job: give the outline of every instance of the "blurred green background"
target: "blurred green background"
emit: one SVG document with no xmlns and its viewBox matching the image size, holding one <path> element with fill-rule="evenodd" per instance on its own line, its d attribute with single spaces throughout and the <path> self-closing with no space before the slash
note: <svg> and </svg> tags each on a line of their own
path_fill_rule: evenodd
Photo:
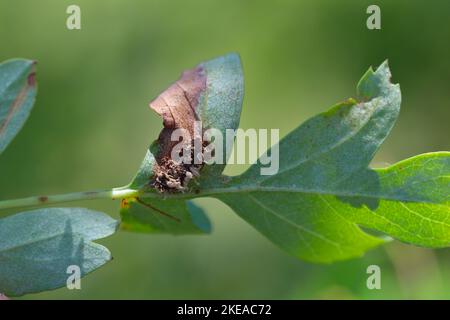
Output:
<svg viewBox="0 0 450 320">
<path fill-rule="evenodd" d="M 203 61 L 231 51 L 239 52 L 243 62 L 246 90 L 241 122 L 243 128 L 279 128 L 283 136 L 309 117 L 354 94 L 356 83 L 370 65 L 376 66 L 388 57 L 394 81 L 401 84 L 403 98 L 402 113 L 396 126 L 374 161 L 374 165 L 383 166 L 419 153 L 449 149 L 450 59 L 450 0 L 418 1 L 324 1 L 160 0 L 132 1 L 0 0 L 0 61 L 17 56 L 38 60 L 39 93 L 34 111 L 23 130 L 0 158 L 0 198 L 4 199 L 44 193 L 59 193 L 120 186 L 128 183 L 138 167 L 149 143 L 156 138 L 162 126 L 161 119 L 147 107 L 149 101 L 176 79 L 183 70 Z M 33 299 L 152 298 L 253 298 L 257 299 L 338 298 L 386 299 L 397 298 L 450 298 L 450 249 L 432 250 L 416 248 L 395 242 L 370 252 L 364 258 L 328 265 L 315 265 L 296 260 L 277 248 L 218 201 L 203 199 L 197 202 L 207 210 L 214 224 L 214 233 L 208 236 L 155 236 L 122 232 L 101 241 L 113 252 L 115 260 L 82 280 L 82 291 L 62 289 L 24 297 Z M 382 31 L 366 29 L 366 7 L 374 2 L 382 8 Z M 77 31 L 66 30 L 66 9 L 69 4 L 79 4 L 82 14 L 82 29 Z M 380 265 L 382 272 L 382 290 L 366 289 L 366 267 L 372 264 Z M 101 200 L 69 204 L 102 210 L 118 218 L 118 202 Z M 228 168 L 227 173 L 238 173 L 244 168 Z"/>
</svg>

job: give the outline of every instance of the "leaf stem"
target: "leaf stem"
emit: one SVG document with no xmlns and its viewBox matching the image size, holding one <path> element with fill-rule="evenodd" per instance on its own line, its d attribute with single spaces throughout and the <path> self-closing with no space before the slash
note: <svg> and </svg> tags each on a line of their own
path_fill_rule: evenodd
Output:
<svg viewBox="0 0 450 320">
<path fill-rule="evenodd" d="M 120 199 L 130 197 L 135 197 L 139 195 L 139 190 L 130 189 L 125 187 L 123 188 L 117 188 L 105 190 L 90 191 L 53 195 L 46 195 L 34 196 L 25 198 L 9 200 L 0 201 L 0 210 L 5 209 L 17 208 L 35 206 L 47 205 L 81 200 L 104 199 Z"/>
</svg>

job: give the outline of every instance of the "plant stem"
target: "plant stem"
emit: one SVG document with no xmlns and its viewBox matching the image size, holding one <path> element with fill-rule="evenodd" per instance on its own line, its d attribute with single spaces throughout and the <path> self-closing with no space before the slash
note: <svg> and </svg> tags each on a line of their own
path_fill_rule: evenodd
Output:
<svg viewBox="0 0 450 320">
<path fill-rule="evenodd" d="M 122 188 L 113 188 L 115 189 L 92 191 L 71 193 L 55 195 L 48 195 L 34 196 L 25 198 L 9 200 L 0 201 L 0 210 L 3 209 L 18 208 L 23 207 L 36 206 L 54 204 L 81 200 L 104 199 L 118 199 L 137 196 L 140 192 L 134 189 Z"/>
</svg>

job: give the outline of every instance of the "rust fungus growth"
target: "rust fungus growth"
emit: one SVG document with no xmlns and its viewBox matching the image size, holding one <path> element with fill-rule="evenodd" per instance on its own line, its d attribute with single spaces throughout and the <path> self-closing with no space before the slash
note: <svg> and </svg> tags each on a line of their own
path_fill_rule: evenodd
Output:
<svg viewBox="0 0 450 320">
<path fill-rule="evenodd" d="M 184 72 L 178 81 L 173 84 L 150 103 L 150 107 L 162 117 L 164 127 L 159 136 L 157 141 L 159 149 L 156 159 L 156 163 L 153 170 L 153 176 L 150 184 L 160 192 L 165 193 L 181 192 L 186 190 L 190 181 L 199 176 L 204 163 L 201 160 L 200 163 L 194 162 L 195 158 L 199 159 L 200 155 L 195 155 L 194 141 L 201 141 L 201 152 L 203 152 L 204 144 L 202 138 L 203 132 L 197 133 L 195 129 L 195 122 L 200 120 L 198 106 L 202 95 L 206 89 L 206 77 L 205 72 L 202 67 L 198 67 Z M 181 143 L 183 144 L 183 149 L 187 152 L 191 151 L 191 162 L 187 163 L 176 161 L 171 157 L 172 149 Z M 174 141 L 171 134 L 178 129 L 182 129 L 191 136 L 191 141 Z"/>
<path fill-rule="evenodd" d="M 123 198 L 121 201 L 120 207 L 122 208 L 120 209 L 128 209 L 130 205 L 129 200 L 127 198 Z"/>
</svg>

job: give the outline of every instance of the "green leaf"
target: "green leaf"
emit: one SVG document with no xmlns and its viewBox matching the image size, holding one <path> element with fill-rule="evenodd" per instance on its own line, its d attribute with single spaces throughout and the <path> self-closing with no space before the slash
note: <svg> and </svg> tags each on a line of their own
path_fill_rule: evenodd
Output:
<svg viewBox="0 0 450 320">
<path fill-rule="evenodd" d="M 359 102 L 351 99 L 307 121 L 279 142 L 280 162 L 279 172 L 272 176 L 259 175 L 260 165 L 256 164 L 241 176 L 235 177 L 214 196 L 226 203 L 242 217 L 275 243 L 293 255 L 312 262 L 330 262 L 360 256 L 369 249 L 385 242 L 388 238 L 372 235 L 361 229 L 363 227 L 379 231 L 402 241 L 428 247 L 441 247 L 450 245 L 449 203 L 450 187 L 450 153 L 446 152 L 426 154 L 409 159 L 386 169 L 372 170 L 368 166 L 375 153 L 390 131 L 399 113 L 401 97 L 399 86 L 390 83 L 390 72 L 386 62 L 374 72 L 370 69 L 363 77 L 358 86 Z"/>
<path fill-rule="evenodd" d="M 179 200 L 150 199 L 146 198 L 142 199 L 137 199 L 127 199 L 122 203 L 121 214 L 122 219 L 121 226 L 123 230 L 148 233 L 164 233 L 176 235 L 211 233 L 211 225 L 203 210 L 191 201 Z"/>
<path fill-rule="evenodd" d="M 204 129 L 213 128 L 220 130 L 225 136 L 225 130 L 237 128 L 239 123 L 243 96 L 243 80 L 242 69 L 239 56 L 233 53 L 199 64 L 196 68 L 186 71 L 176 83 L 170 87 L 149 105 L 163 117 L 165 127 L 160 136 L 148 149 L 140 169 L 128 187 L 149 192 L 155 192 L 150 183 L 154 175 L 154 171 L 169 145 L 168 136 L 173 128 L 184 128 L 190 131 L 193 120 L 201 120 Z M 124 223 L 122 227 L 128 230 L 135 230 L 151 232 L 163 232 L 175 234 L 188 233 L 209 232 L 210 226 L 206 216 L 202 213 L 201 219 L 207 221 L 200 227 L 194 222 L 193 217 L 187 210 L 184 200 L 176 201 L 152 200 L 153 206 L 179 218 L 181 222 L 177 222 L 158 213 L 142 204 L 135 201 L 130 201 L 130 207 L 122 208 L 121 212 Z M 206 177 L 219 177 L 224 168 L 223 163 L 204 168 Z M 144 199 L 149 205 L 150 201 Z M 226 150 L 224 146 L 224 155 Z"/>
<path fill-rule="evenodd" d="M 37 89 L 35 78 L 35 62 L 30 60 L 18 59 L 13 59 L 0 64 L 0 152 L 1 154 L 21 129 L 28 117 L 34 103 Z"/>
<path fill-rule="evenodd" d="M 168 146 L 160 143 L 164 137 L 164 130 L 149 150 L 140 172 L 145 172 L 131 186 L 141 192 L 140 200 L 163 206 L 166 212 L 182 206 L 184 199 L 208 196 L 214 197 L 229 205 L 234 211 L 277 245 L 296 257 L 313 262 L 329 262 L 361 256 L 368 250 L 394 238 L 407 243 L 434 248 L 450 246 L 450 152 L 439 152 L 420 155 L 400 162 L 390 167 L 381 169 L 371 169 L 369 165 L 378 149 L 390 132 L 399 114 L 401 99 L 400 87 L 390 82 L 391 75 L 386 61 L 375 72 L 370 68 L 358 83 L 357 97 L 337 104 L 328 111 L 311 118 L 280 141 L 269 152 L 279 151 L 279 171 L 273 175 L 261 175 L 262 165 L 258 162 L 241 175 L 232 177 L 220 175 L 222 167 L 214 165 L 203 168 L 196 186 L 182 192 L 171 190 L 162 194 L 160 200 L 150 184 L 142 185 L 157 173 L 159 152 Z M 236 104 L 230 103 L 232 121 L 219 128 L 235 129 L 236 121 Z M 165 130 L 177 121 L 165 116 Z M 223 117 L 222 122 L 227 123 L 225 108 L 220 109 Z M 156 107 L 164 117 L 163 104 Z M 220 121 L 211 121 L 210 126 L 220 125 Z M 137 221 L 149 220 L 142 215 Z M 222 72 L 237 72 L 231 68 Z M 186 90 L 187 97 L 192 92 Z M 229 89 L 224 85 L 225 92 Z"/>
<path fill-rule="evenodd" d="M 226 129 L 238 129 L 240 118 L 244 92 L 244 85 L 242 68 L 239 55 L 235 54 L 228 54 L 228 55 L 211 60 L 202 64 L 207 75 L 206 91 L 203 95 L 198 108 L 200 111 L 200 119 L 204 128 L 214 128 L 220 130 L 225 137 Z M 209 172 L 205 174 L 213 176 L 221 174 L 225 167 L 225 164 L 214 164 L 204 168 Z M 223 154 L 229 154 L 225 142 L 223 145 Z"/>
<path fill-rule="evenodd" d="M 67 267 L 74 265 L 79 267 L 83 276 L 111 260 L 111 253 L 104 247 L 91 241 L 105 237 L 114 233 L 117 227 L 117 221 L 102 213 L 81 208 L 47 208 L 21 213 L 0 219 L 0 291 L 9 296 L 18 296 L 28 293 L 38 292 L 57 288 L 65 285 L 70 274 L 67 274 Z"/>
</svg>

